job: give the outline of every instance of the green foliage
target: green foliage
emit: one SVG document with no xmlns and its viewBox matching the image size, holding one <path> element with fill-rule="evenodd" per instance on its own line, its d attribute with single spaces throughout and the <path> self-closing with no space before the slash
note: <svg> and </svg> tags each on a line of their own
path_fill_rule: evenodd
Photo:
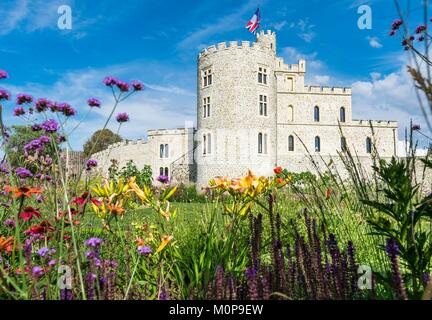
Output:
<svg viewBox="0 0 432 320">
<path fill-rule="evenodd" d="M 197 186 L 195 185 L 190 185 L 180 184 L 178 187 L 177 192 L 173 195 L 172 200 L 173 202 L 194 203 L 205 203 L 209 200 L 208 199 L 204 193 L 199 193 L 197 190 Z"/>
<path fill-rule="evenodd" d="M 83 151 L 84 157 L 88 158 L 93 154 L 107 149 L 109 145 L 122 141 L 121 136 L 112 132 L 111 130 L 107 129 L 103 129 L 95 132 L 89 140 L 85 143 L 83 147 Z"/>
<path fill-rule="evenodd" d="M 134 160 L 129 160 L 126 165 L 118 171 L 118 163 L 114 161 L 110 167 L 109 173 L 110 171 L 110 176 L 113 175 L 113 179 L 118 177 L 123 178 L 124 181 L 128 181 L 132 177 L 136 177 L 137 183 L 140 185 L 151 186 L 153 181 L 152 174 L 153 176 L 152 170 L 150 165 L 145 165 L 142 170 L 139 170 L 133 161 Z"/>
<path fill-rule="evenodd" d="M 25 126 L 21 125 L 13 125 L 10 137 L 5 146 L 5 153 L 7 153 L 12 167 L 28 167 L 31 169 L 29 164 L 25 162 L 24 146 L 30 142 L 36 139 L 45 134 L 43 131 L 33 131 L 30 125 Z M 44 153 L 54 158 L 55 156 L 55 148 L 50 144 L 44 148 Z M 55 139 L 56 135 L 51 136 Z"/>
<path fill-rule="evenodd" d="M 373 229 L 373 234 L 395 239 L 400 251 L 400 256 L 405 267 L 408 268 L 411 274 L 409 279 L 411 283 L 414 297 L 418 298 L 420 293 L 420 286 L 423 280 L 423 275 L 431 271 L 432 247 L 432 235 L 431 231 L 432 221 L 432 195 L 421 198 L 419 191 L 419 185 L 414 182 L 412 165 L 415 160 L 411 159 L 403 160 L 397 160 L 394 158 L 389 162 L 382 160 L 374 168 L 381 182 L 381 190 L 378 192 L 381 197 L 376 200 L 363 199 L 363 203 L 375 209 L 372 215 L 369 216 L 367 220 Z"/>
</svg>

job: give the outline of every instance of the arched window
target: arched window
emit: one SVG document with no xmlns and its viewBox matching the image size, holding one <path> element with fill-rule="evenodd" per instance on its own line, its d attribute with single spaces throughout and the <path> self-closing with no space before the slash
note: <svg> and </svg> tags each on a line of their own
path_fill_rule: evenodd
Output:
<svg viewBox="0 0 432 320">
<path fill-rule="evenodd" d="M 212 143 L 211 136 L 210 132 L 207 136 L 207 145 L 208 143 L 207 149 L 207 153 L 210 154 L 212 153 Z"/>
<path fill-rule="evenodd" d="M 168 177 L 169 175 L 169 171 L 168 167 L 165 167 L 164 174 L 164 175 Z"/>
<path fill-rule="evenodd" d="M 206 155 L 207 153 L 207 136 L 205 135 L 203 135 L 203 155 Z"/>
<path fill-rule="evenodd" d="M 345 137 L 341 137 L 341 149 L 342 151 L 346 151 L 347 150 L 347 146 L 346 139 Z"/>
<path fill-rule="evenodd" d="M 160 146 L 160 158 L 163 158 L 164 156 L 164 146 L 162 143 Z"/>
<path fill-rule="evenodd" d="M 263 135 L 264 134 L 260 133 L 258 135 L 258 153 L 261 154 L 263 153 Z"/>
<path fill-rule="evenodd" d="M 165 144 L 164 148 L 165 150 L 164 149 L 165 153 L 165 158 L 169 158 L 169 148 L 168 144 Z"/>
<path fill-rule="evenodd" d="M 318 106 L 315 106 L 314 109 L 314 120 L 315 122 L 319 122 L 320 120 L 320 111 Z"/>
<path fill-rule="evenodd" d="M 293 150 L 294 152 L 294 138 L 291 134 L 288 138 L 288 151 L 292 152 Z"/>
<path fill-rule="evenodd" d="M 366 140 L 366 152 L 370 154 L 372 151 L 372 141 L 370 137 L 367 137 Z"/>
<path fill-rule="evenodd" d="M 341 107 L 340 110 L 340 122 L 344 122 L 342 123 L 346 122 L 346 112 L 344 107 Z"/>
<path fill-rule="evenodd" d="M 287 118 L 288 122 L 290 122 L 294 121 L 294 107 L 290 105 L 289 107 L 288 105 Z"/>
<path fill-rule="evenodd" d="M 315 150 L 316 152 L 320 152 L 321 151 L 321 147 L 320 138 L 321 137 L 317 136 L 315 138 Z"/>
</svg>

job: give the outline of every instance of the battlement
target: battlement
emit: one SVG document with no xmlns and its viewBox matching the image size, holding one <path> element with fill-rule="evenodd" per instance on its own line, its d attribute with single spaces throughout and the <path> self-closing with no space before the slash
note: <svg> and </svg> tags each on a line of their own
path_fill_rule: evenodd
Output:
<svg viewBox="0 0 432 320">
<path fill-rule="evenodd" d="M 305 73 L 306 71 L 306 62 L 304 59 L 300 59 L 297 64 L 286 64 L 283 57 L 277 57 L 277 71 L 287 72 L 298 73 Z"/>
<path fill-rule="evenodd" d="M 357 120 L 353 119 L 351 123 L 355 125 L 362 126 L 366 126 L 368 127 L 372 125 L 372 127 L 379 127 L 396 128 L 399 126 L 398 125 L 397 121 L 381 120 Z"/>
<path fill-rule="evenodd" d="M 176 128 L 174 129 L 156 129 L 148 130 L 148 137 L 150 138 L 155 136 L 166 135 L 170 135 L 189 134 L 194 132 L 194 128 Z"/>
<path fill-rule="evenodd" d="M 329 94 L 349 95 L 353 94 L 351 88 L 343 87 L 337 87 L 317 86 L 305 86 L 305 93 Z"/>
<path fill-rule="evenodd" d="M 212 45 L 202 50 L 199 54 L 198 58 L 200 59 L 205 56 L 226 50 L 236 50 L 240 49 L 249 50 L 267 50 L 273 52 L 274 49 L 262 42 L 240 41 L 230 41 L 226 42 L 222 42 L 215 45 Z"/>
</svg>

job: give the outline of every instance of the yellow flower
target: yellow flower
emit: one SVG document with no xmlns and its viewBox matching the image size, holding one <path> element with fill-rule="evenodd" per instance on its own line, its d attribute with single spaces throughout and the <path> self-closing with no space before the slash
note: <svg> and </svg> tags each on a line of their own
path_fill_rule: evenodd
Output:
<svg viewBox="0 0 432 320">
<path fill-rule="evenodd" d="M 173 237 L 171 234 L 170 236 L 166 235 L 162 237 L 162 239 L 161 243 L 157 249 L 156 253 L 158 253 L 162 251 L 169 243 L 173 238 Z"/>
</svg>

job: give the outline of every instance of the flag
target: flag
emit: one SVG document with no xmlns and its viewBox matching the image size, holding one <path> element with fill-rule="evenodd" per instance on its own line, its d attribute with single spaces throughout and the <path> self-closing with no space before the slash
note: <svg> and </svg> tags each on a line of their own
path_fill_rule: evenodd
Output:
<svg viewBox="0 0 432 320">
<path fill-rule="evenodd" d="M 255 13 L 246 26 L 246 27 L 251 33 L 255 33 L 256 31 L 260 26 L 260 21 L 261 23 L 260 16 L 260 11 L 258 7 Z"/>
</svg>

